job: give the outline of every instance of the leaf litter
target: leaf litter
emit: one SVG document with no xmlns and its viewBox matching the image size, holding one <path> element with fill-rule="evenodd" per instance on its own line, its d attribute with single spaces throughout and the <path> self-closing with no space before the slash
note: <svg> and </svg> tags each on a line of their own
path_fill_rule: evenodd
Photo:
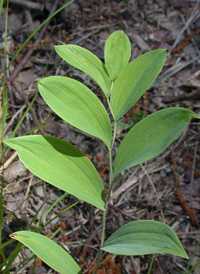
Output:
<svg viewBox="0 0 200 274">
<path fill-rule="evenodd" d="M 139 116 L 134 120 L 135 115 L 141 110 L 146 116 L 157 110 L 171 106 L 188 108 L 200 114 L 200 97 L 195 97 L 200 87 L 199 82 L 199 29 L 200 19 L 198 14 L 199 6 L 198 2 L 190 1 L 165 1 L 89 1 L 74 2 L 51 22 L 39 42 L 38 47 L 34 46 L 34 39 L 30 40 L 28 45 L 17 58 L 15 62 L 10 68 L 10 75 L 23 61 L 24 55 L 32 49 L 32 53 L 23 67 L 19 71 L 12 82 L 9 100 L 11 104 L 8 110 L 8 117 L 12 117 L 22 105 L 28 106 L 37 90 L 36 84 L 38 79 L 51 75 L 64 75 L 78 80 L 89 87 L 98 97 L 107 108 L 106 101 L 101 91 L 97 86 L 88 76 L 65 63 L 55 54 L 51 54 L 54 43 L 70 43 L 85 47 L 103 60 L 103 49 L 106 38 L 114 31 L 120 29 L 124 30 L 131 40 L 132 52 L 131 60 L 147 51 L 159 48 L 166 48 L 168 52 L 167 61 L 160 75 L 145 94 L 123 118 L 123 123 L 127 123 L 131 120 L 135 122 L 143 118 Z M 200 201 L 200 168 L 199 164 L 200 150 L 199 144 L 200 124 L 194 120 L 169 148 L 159 156 L 128 172 L 122 172 L 123 178 L 117 180 L 114 187 L 110 209 L 107 216 L 108 222 L 106 230 L 106 237 L 110 236 L 115 230 L 131 220 L 148 219 L 163 221 L 172 227 L 177 233 L 190 257 L 195 253 L 195 248 L 198 244 L 199 236 Z M 83 202 L 81 202 L 73 208 L 56 217 L 60 211 L 77 201 L 75 197 L 68 195 L 57 203 L 43 221 L 43 225 L 55 217 L 53 223 L 48 224 L 46 228 L 50 237 L 60 225 L 61 229 L 56 238 L 57 242 L 62 244 L 78 262 L 84 273 L 92 273 L 96 260 L 96 250 L 100 242 L 101 221 L 102 216 L 100 211 Z M 7 237 L 5 227 L 9 227 L 10 233 L 25 228 L 25 224 L 30 222 L 44 202 L 46 208 L 62 195 L 61 191 L 43 182 L 35 177 L 30 181 L 30 172 L 18 165 L 16 154 L 4 169 L 5 217 L 12 211 L 27 197 L 26 206 L 20 206 L 14 214 L 7 221 L 3 230 L 3 237 Z M 42 100 L 39 95 L 17 132 L 18 137 L 35 128 L 34 133 L 53 135 L 70 142 L 75 145 L 88 156 L 98 170 L 107 191 L 108 173 L 106 167 L 108 163 L 106 148 L 100 141 L 74 128 L 56 116 Z M 8 53 L 9 60 L 29 34 L 31 28 L 30 19 L 27 14 L 28 9 L 17 3 L 10 5 L 11 14 L 9 15 L 10 46 Z M 118 257 L 106 258 L 98 273 L 147 273 L 152 256 L 133 257 Z M 183 273 L 189 263 L 185 259 L 160 254 L 155 257 L 152 273 Z M 46 20 L 45 13 L 40 9 L 35 14 L 31 12 L 32 27 L 37 25 L 39 20 Z M 21 116 L 20 112 L 11 123 L 7 120 L 8 126 L 6 134 L 11 134 Z M 128 129 L 124 128 L 118 132 L 116 150 Z M 41 263 L 35 267 L 35 273 L 47 273 L 47 267 Z M 51 1 L 45 0 L 44 5 L 45 9 L 50 11 L 52 7 Z M 31 267 L 25 264 L 24 273 L 32 273 Z M 191 265 L 193 266 L 199 257 L 199 247 Z M 52 124 L 40 130 L 36 127 L 46 124 Z M 0 30 L 3 35 L 4 25 L 0 22 Z M 13 15 L 18 27 L 14 28 Z M 25 15 L 17 18 L 19 11 Z M 4 165 L 11 155 L 7 154 Z M 198 274 L 198 267 L 192 272 Z M 20 269 L 16 269 L 16 273 L 20 273 Z M 23 25 L 27 27 L 22 32 Z M 41 211 L 36 220 L 42 215 Z M 44 66 L 49 62 L 46 70 Z M 8 249 L 7 256 L 12 249 Z M 33 191 L 36 186 L 37 191 Z"/>
</svg>

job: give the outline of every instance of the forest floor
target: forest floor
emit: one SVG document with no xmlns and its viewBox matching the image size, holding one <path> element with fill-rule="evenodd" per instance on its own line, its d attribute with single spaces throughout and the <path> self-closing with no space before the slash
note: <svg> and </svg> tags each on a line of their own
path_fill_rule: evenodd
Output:
<svg viewBox="0 0 200 274">
<path fill-rule="evenodd" d="M 132 50 L 131 61 L 140 55 L 151 50 L 162 48 L 168 49 L 166 62 L 158 78 L 135 105 L 125 115 L 122 120 L 125 124 L 131 120 L 135 123 L 146 116 L 158 110 L 169 107 L 184 107 L 200 114 L 200 5 L 198 1 L 168 0 L 161 1 L 151 0 L 105 1 L 80 0 L 74 2 L 53 18 L 45 29 L 37 32 L 15 59 L 7 72 L 9 101 L 7 125 L 4 138 L 9 138 L 23 113 L 29 105 L 37 91 L 37 81 L 43 77 L 54 75 L 63 75 L 80 81 L 92 90 L 108 109 L 103 93 L 89 76 L 62 61 L 53 49 L 54 45 L 70 43 L 85 47 L 104 61 L 104 45 L 108 35 L 117 30 L 123 30 L 130 39 Z M 200 229 L 200 122 L 193 119 L 181 134 L 161 155 L 139 166 L 131 172 L 122 174 L 124 178 L 116 181 L 112 195 L 112 199 L 107 216 L 106 237 L 113 233 L 116 229 L 131 221 L 143 219 L 162 221 L 172 227 L 177 234 L 189 257 L 193 266 L 199 261 L 200 253 L 199 243 Z M 90 274 L 97 260 L 97 249 L 100 245 L 101 225 L 102 216 L 100 211 L 83 201 L 57 218 L 56 214 L 78 200 L 74 196 L 66 195 L 43 220 L 43 224 L 56 217 L 43 231 L 45 235 L 50 236 L 57 228 L 62 227 L 54 239 L 69 250 L 70 254 L 76 259 L 83 272 Z M 3 240 L 8 241 L 8 235 L 18 230 L 25 229 L 42 204 L 44 204 L 35 221 L 39 219 L 44 211 L 64 193 L 60 190 L 55 188 L 30 173 L 13 152 L 5 154 L 4 169 L 5 218 L 27 198 L 26 202 L 21 205 L 7 221 L 3 228 Z M 26 132 L 45 124 L 50 124 L 40 129 L 36 129 L 30 134 L 47 134 L 69 141 L 89 157 L 97 169 L 106 187 L 109 175 L 107 149 L 101 141 L 78 130 L 60 119 L 46 104 L 39 94 L 15 136 L 20 136 Z M 28 5 L 24 6 L 18 1 L 10 0 L 8 21 L 7 62 L 11 60 L 16 52 L 34 30 L 48 17 L 53 6 L 57 2 L 56 10 L 66 2 L 45 0 L 31 1 L 36 5 L 34 9 Z M 136 256 L 116 256 L 105 261 L 98 273 L 124 273 L 131 274 L 148 273 L 152 255 Z M 155 256 L 151 274 L 200 273 L 200 267 L 196 266 L 192 272 L 184 272 L 190 261 L 176 256 L 161 254 Z M 35 272 L 39 274 L 55 273 L 38 259 Z M 3 50 L 3 36 L 5 32 L 5 19 L 6 7 L 3 7 L 0 26 L 2 40 L 0 44 Z M 128 129 L 118 130 L 115 148 L 116 150 Z M 30 251 L 25 247 L 16 262 L 29 255 Z M 24 270 L 16 269 L 13 273 L 32 273 L 32 265 Z M 6 251 L 8 256 L 13 248 L 8 246 Z M 68 242 L 77 242 L 69 246 Z M 3 71 L 1 65 L 1 76 Z"/>
</svg>

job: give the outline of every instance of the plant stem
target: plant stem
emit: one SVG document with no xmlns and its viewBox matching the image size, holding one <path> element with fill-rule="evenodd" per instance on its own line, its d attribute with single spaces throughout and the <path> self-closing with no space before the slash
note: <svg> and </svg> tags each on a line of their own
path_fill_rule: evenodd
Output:
<svg viewBox="0 0 200 274">
<path fill-rule="evenodd" d="M 102 229 L 101 244 L 101 248 L 103 247 L 104 243 L 105 234 L 106 220 L 106 215 L 110 198 L 114 181 L 113 175 L 112 158 L 112 149 L 114 144 L 116 133 L 116 122 L 114 119 L 114 128 L 112 142 L 110 150 L 108 147 L 109 159 L 110 174 L 109 181 L 109 189 L 108 194 L 105 205 L 105 211 L 103 211 L 103 220 Z M 93 274 L 96 274 L 101 260 L 101 255 L 102 257 L 103 250 L 100 249 L 100 250 L 96 266 Z M 111 112 L 112 114 L 112 110 L 110 104 L 109 104 Z M 108 101 L 109 103 L 109 100 Z"/>
<path fill-rule="evenodd" d="M 153 254 L 150 265 L 148 270 L 148 274 L 152 273 L 151 272 L 151 271 L 155 257 L 155 254 Z"/>
<path fill-rule="evenodd" d="M 108 106 L 109 106 L 110 111 L 114 121 L 116 121 L 115 116 L 112 109 L 109 98 L 110 98 L 111 93 L 112 91 L 113 85 L 113 81 L 111 81 L 111 86 L 109 92 L 109 93 L 106 97 Z M 112 139 L 113 143 L 115 139 L 114 134 Z"/>
<path fill-rule="evenodd" d="M 103 224 L 102 231 L 101 242 L 101 246 L 102 248 L 104 243 L 105 229 L 106 221 L 106 217 L 107 207 L 105 211 L 103 211 Z M 101 260 L 101 255 L 102 257 L 103 250 L 100 249 L 100 250 L 96 266 L 94 271 L 93 274 L 96 274 Z"/>
</svg>

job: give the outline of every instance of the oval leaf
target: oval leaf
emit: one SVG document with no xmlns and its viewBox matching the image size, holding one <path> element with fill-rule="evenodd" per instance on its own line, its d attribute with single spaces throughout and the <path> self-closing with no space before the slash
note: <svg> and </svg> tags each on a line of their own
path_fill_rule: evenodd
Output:
<svg viewBox="0 0 200 274">
<path fill-rule="evenodd" d="M 42 79 L 38 83 L 38 88 L 42 96 L 46 102 L 52 109 L 53 111 L 63 119 L 74 126 L 92 135 L 101 139 L 108 147 L 111 145 L 112 133 L 111 125 L 110 120 L 106 111 L 103 105 L 93 92 L 84 85 L 77 81 L 66 77 L 58 76 L 53 76 Z"/>
<path fill-rule="evenodd" d="M 166 57 L 166 50 L 160 49 L 159 50 L 155 50 L 144 54 L 140 56 L 127 65 L 124 69 L 120 74 L 113 84 L 111 95 L 111 104 L 114 115 L 116 120 L 120 119 L 137 101 L 144 93 L 150 86 L 154 81 L 160 72 L 164 64 Z"/>
<path fill-rule="evenodd" d="M 30 249 L 43 261 L 52 268 L 60 273 L 65 274 L 65 273 L 74 274 L 81 274 L 82 272 L 80 268 L 73 258 L 60 246 L 52 240 L 43 235 L 34 232 L 28 231 L 21 231 L 13 233 L 9 236 L 25 245 Z"/>
<path fill-rule="evenodd" d="M 122 71 L 127 64 L 130 58 L 131 54 L 131 45 L 129 39 L 126 34 L 123 31 L 119 30 L 121 31 L 116 31 L 110 35 L 106 41 L 104 51 L 104 55 L 106 68 L 109 75 L 112 80 L 116 79 L 121 71 Z"/>
<path fill-rule="evenodd" d="M 5 141 L 5 143 L 18 152 L 19 157 L 22 162 L 31 172 L 47 182 L 91 204 L 102 210 L 105 210 L 104 205 L 105 205 L 104 190 L 101 180 L 94 166 L 85 155 L 72 145 L 63 140 L 49 136 L 36 135 L 32 136 L 25 136 L 12 139 Z"/>
<path fill-rule="evenodd" d="M 116 157 L 114 163 L 114 177 L 118 175 L 122 171 L 127 168 L 132 167 L 149 160 L 157 156 L 169 146 L 181 132 L 186 126 L 192 118 L 196 118 L 200 119 L 198 115 L 191 111 L 183 108 L 168 108 L 156 112 L 148 116 L 139 122 L 130 130 L 121 143 L 117 152 Z"/>
<path fill-rule="evenodd" d="M 159 253 L 165 253 L 177 255 L 184 258 L 188 258 L 188 257 L 179 240 L 174 231 L 167 225 L 163 223 L 155 221 L 147 220 L 141 220 L 129 223 L 120 228 L 109 237 L 106 241 L 103 248 L 100 248 L 104 251 L 120 255 L 141 255 Z"/>
<path fill-rule="evenodd" d="M 55 46 L 55 49 L 58 55 L 67 62 L 71 65 L 82 71 L 86 73 L 99 85 L 106 96 L 107 96 L 110 90 L 111 84 L 110 80 L 107 74 L 106 69 L 104 65 L 98 57 L 93 54 L 89 51 L 79 46 L 68 44 L 70 45 L 65 45 Z"/>
</svg>

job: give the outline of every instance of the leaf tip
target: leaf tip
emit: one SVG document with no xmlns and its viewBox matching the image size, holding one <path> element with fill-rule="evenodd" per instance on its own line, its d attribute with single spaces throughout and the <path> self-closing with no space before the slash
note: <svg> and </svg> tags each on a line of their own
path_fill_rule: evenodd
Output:
<svg viewBox="0 0 200 274">
<path fill-rule="evenodd" d="M 11 234 L 8 236 L 12 239 L 15 239 L 15 236 L 12 234 Z"/>
</svg>

